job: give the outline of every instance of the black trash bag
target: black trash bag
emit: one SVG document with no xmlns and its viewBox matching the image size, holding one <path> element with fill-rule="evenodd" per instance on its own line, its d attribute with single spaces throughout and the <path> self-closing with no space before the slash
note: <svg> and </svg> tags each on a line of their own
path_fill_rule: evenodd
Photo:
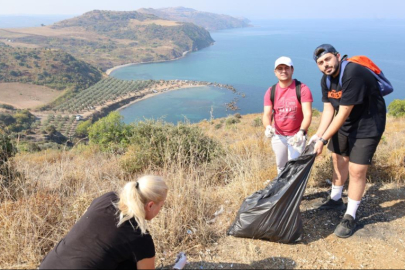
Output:
<svg viewBox="0 0 405 270">
<path fill-rule="evenodd" d="M 299 207 L 303 196 L 316 155 L 317 154 L 313 154 L 314 143 L 307 146 L 301 156 L 295 159 L 288 161 L 285 167 L 275 179 L 264 189 L 256 192 L 244 200 L 233 224 L 228 230 L 228 234 L 237 237 L 260 239 L 283 243 L 290 243 L 300 241 L 303 233 L 303 226 Z"/>
</svg>

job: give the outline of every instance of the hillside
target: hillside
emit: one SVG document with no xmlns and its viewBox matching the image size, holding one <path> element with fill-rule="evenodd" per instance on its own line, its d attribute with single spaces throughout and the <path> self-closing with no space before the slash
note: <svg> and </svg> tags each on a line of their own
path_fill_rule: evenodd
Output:
<svg viewBox="0 0 405 270">
<path fill-rule="evenodd" d="M 169 60 L 181 57 L 185 51 L 195 51 L 208 46 L 214 42 L 209 33 L 203 28 L 190 23 L 171 21 L 159 18 L 153 15 L 145 14 L 134 11 L 127 12 L 94 10 L 77 17 L 61 21 L 50 26 L 16 29 L 0 29 L 0 41 L 8 40 L 8 45 L 15 47 L 27 47 L 61 49 L 71 54 L 77 58 L 83 60 L 104 70 L 123 64 Z"/>
<path fill-rule="evenodd" d="M 165 19 L 193 23 L 202 27 L 208 30 L 218 30 L 225 29 L 246 27 L 250 26 L 248 19 L 241 19 L 226 15 L 207 12 L 198 11 L 190 8 L 180 7 L 172 7 L 168 8 L 155 9 L 151 8 L 143 8 L 136 11 L 147 14 L 152 14 Z"/>
<path fill-rule="evenodd" d="M 24 83 L 40 85 L 46 86 L 50 88 L 58 90 L 73 89 L 85 89 L 99 81 L 102 77 L 101 72 L 93 66 L 83 61 L 77 59 L 71 55 L 61 50 L 53 50 L 41 48 L 36 49 L 28 48 L 15 48 L 4 45 L 0 47 L 0 83 Z M 0 92 L 3 87 L 0 85 Z"/>
<path fill-rule="evenodd" d="M 274 179 L 277 173 L 274 156 L 269 140 L 264 137 L 260 113 L 205 121 L 195 125 L 170 126 L 159 123 L 143 125 L 125 141 L 125 137 L 130 130 L 122 124 L 116 125 L 119 118 L 108 117 L 96 130 L 101 137 L 91 145 L 75 145 L 72 149 L 52 150 L 29 153 L 20 153 L 10 158 L 8 174 L 0 175 L 2 182 L 0 196 L 0 235 L 4 235 L 0 251 L 0 268 L 35 269 L 50 249 L 55 246 L 80 217 L 93 199 L 111 190 L 117 190 L 126 182 L 145 174 L 157 174 L 163 176 L 169 187 L 168 197 L 160 213 L 149 225 L 156 246 L 156 266 L 171 270 L 176 254 L 180 251 L 185 251 L 190 262 L 186 269 L 401 269 L 405 264 L 405 187 L 404 183 L 405 119 L 389 117 L 383 139 L 380 143 L 369 171 L 366 191 L 359 210 L 359 227 L 353 236 L 347 239 L 337 238 L 332 232 L 344 213 L 337 211 L 322 211 L 311 208 L 311 204 L 326 196 L 330 186 L 324 181 L 332 176 L 330 154 L 326 150 L 316 160 L 301 206 L 303 225 L 305 233 L 302 241 L 295 244 L 283 244 L 266 241 L 231 237 L 226 234 L 244 198 L 265 187 L 268 179 Z M 320 117 L 315 115 L 308 135 L 313 134 L 320 121 Z M 347 188 L 342 199 L 347 200 Z M 103 147 L 112 147 L 103 152 Z"/>
</svg>

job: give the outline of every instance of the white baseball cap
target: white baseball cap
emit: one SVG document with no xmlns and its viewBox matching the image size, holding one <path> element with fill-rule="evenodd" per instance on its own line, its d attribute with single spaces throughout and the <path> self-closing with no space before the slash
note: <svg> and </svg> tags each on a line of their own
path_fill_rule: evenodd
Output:
<svg viewBox="0 0 405 270">
<path fill-rule="evenodd" d="M 283 56 L 281 57 L 279 57 L 275 62 L 275 69 L 281 64 L 283 64 L 291 67 L 292 65 L 293 67 L 293 63 L 292 61 L 289 57 Z"/>
</svg>

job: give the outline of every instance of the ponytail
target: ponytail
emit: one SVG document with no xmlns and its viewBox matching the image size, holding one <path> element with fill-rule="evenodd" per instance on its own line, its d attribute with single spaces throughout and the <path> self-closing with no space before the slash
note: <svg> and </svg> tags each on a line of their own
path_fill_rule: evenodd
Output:
<svg viewBox="0 0 405 270">
<path fill-rule="evenodd" d="M 119 195 L 119 201 L 115 204 L 119 211 L 119 220 L 117 227 L 133 218 L 134 218 L 140 229 L 142 234 L 145 234 L 147 229 L 147 222 L 145 218 L 145 205 L 151 201 L 158 203 L 164 200 L 167 194 L 168 187 L 162 178 L 158 176 L 147 175 L 138 179 L 138 181 L 131 181 L 126 184 Z"/>
</svg>

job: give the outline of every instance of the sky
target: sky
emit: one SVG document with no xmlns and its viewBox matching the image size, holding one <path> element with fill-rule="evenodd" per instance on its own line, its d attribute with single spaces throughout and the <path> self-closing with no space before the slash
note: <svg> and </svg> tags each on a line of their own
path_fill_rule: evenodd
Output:
<svg viewBox="0 0 405 270">
<path fill-rule="evenodd" d="M 336 1 L 314 0 L 117 0 L 113 1 L 109 0 L 0 0 L 0 15 L 80 15 L 86 12 L 97 9 L 102 10 L 106 10 L 129 11 L 141 8 L 157 8 L 181 6 L 191 8 L 198 10 L 247 18 L 251 20 L 268 19 L 290 19 L 294 18 L 301 19 L 307 18 L 320 19 L 351 18 L 392 19 L 405 19 L 405 1 L 401 0 L 340 0 Z"/>
</svg>

